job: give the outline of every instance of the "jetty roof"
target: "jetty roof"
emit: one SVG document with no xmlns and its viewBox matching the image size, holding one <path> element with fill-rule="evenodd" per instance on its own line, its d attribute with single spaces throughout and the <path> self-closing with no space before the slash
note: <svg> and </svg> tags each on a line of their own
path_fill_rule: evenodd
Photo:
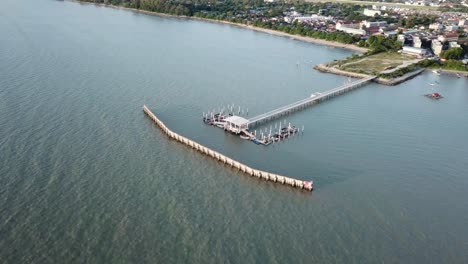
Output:
<svg viewBox="0 0 468 264">
<path fill-rule="evenodd" d="M 247 125 L 249 122 L 250 121 L 242 117 L 238 116 L 231 116 L 225 119 L 225 121 L 229 123 L 233 124 L 240 127 L 240 126 Z"/>
</svg>

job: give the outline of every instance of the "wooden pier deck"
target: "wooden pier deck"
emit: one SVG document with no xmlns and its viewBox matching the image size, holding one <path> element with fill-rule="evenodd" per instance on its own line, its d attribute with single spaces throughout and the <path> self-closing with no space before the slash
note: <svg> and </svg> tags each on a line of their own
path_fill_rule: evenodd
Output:
<svg viewBox="0 0 468 264">
<path fill-rule="evenodd" d="M 149 108 L 145 104 L 142 109 L 146 115 L 151 118 L 162 131 L 171 138 L 192 148 L 224 164 L 228 165 L 241 171 L 251 176 L 255 176 L 255 177 L 269 181 L 275 182 L 305 190 L 312 191 L 313 189 L 313 181 L 304 181 L 287 177 L 281 175 L 275 174 L 260 170 L 254 169 L 228 157 L 220 153 L 210 149 L 206 147 L 176 133 L 167 128 L 163 122 L 157 118 L 155 114 L 151 112 Z"/>
<path fill-rule="evenodd" d="M 338 87 L 315 96 L 306 98 L 285 106 L 275 109 L 263 114 L 250 118 L 248 123 L 249 127 L 253 126 L 264 121 L 267 121 L 278 117 L 304 108 L 313 105 L 317 103 L 345 93 L 358 88 L 362 86 L 375 79 L 377 76 L 370 76 Z"/>
</svg>

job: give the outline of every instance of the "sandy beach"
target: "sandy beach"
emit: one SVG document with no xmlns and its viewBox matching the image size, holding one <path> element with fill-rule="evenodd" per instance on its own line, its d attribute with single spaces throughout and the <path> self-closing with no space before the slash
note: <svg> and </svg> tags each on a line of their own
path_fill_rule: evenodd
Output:
<svg viewBox="0 0 468 264">
<path fill-rule="evenodd" d="M 356 46 L 351 44 L 347 44 L 319 39 L 290 34 L 278 31 L 256 27 L 249 25 L 240 24 L 227 21 L 209 19 L 197 17 L 179 16 L 149 11 L 132 8 L 123 7 L 109 4 L 103 4 L 87 2 L 82 1 L 78 0 L 70 0 L 68 1 L 84 4 L 89 4 L 126 10 L 151 15 L 189 19 L 205 21 L 209 22 L 218 23 L 236 26 L 256 31 L 289 38 L 301 41 L 338 48 L 346 49 L 362 53 L 368 52 L 368 49 Z"/>
</svg>

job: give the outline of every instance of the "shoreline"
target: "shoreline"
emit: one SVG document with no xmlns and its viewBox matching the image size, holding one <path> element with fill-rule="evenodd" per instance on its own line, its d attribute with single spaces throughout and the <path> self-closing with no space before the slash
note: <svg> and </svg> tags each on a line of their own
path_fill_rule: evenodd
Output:
<svg viewBox="0 0 468 264">
<path fill-rule="evenodd" d="M 439 73 L 450 75 L 455 75 L 459 74 L 463 77 L 468 77 L 468 71 L 451 70 L 439 68 L 426 68 L 426 71 L 430 71 L 437 70 L 441 72 Z"/>
<path fill-rule="evenodd" d="M 346 71 L 342 70 L 332 67 L 327 66 L 324 64 L 319 64 L 315 66 L 312 68 L 323 73 L 329 73 L 343 76 L 355 78 L 366 78 L 372 76 L 370 75 L 364 74 Z"/>
<path fill-rule="evenodd" d="M 426 70 L 425 68 L 421 68 L 423 69 L 418 69 L 411 72 L 409 72 L 399 77 L 390 79 L 381 78 L 381 77 L 378 78 L 374 81 L 380 84 L 392 86 L 397 85 L 406 81 L 412 79 L 420 74 Z"/>
<path fill-rule="evenodd" d="M 402 83 L 415 77 L 427 69 L 424 68 L 422 69 L 418 69 L 411 72 L 409 72 L 399 77 L 390 79 L 387 79 L 379 77 L 374 80 L 374 82 L 378 83 L 383 85 L 392 86 Z M 314 65 L 314 69 L 324 73 L 329 73 L 348 77 L 357 78 L 365 78 L 370 77 L 370 75 L 351 72 L 342 70 L 327 66 L 324 64 L 319 64 L 315 66 Z"/>
<path fill-rule="evenodd" d="M 68 1 L 83 4 L 95 5 L 98 6 L 131 11 L 144 14 L 165 17 L 170 17 L 182 19 L 189 19 L 222 24 L 235 26 L 255 31 L 269 34 L 282 37 L 286 37 L 297 40 L 309 43 L 315 44 L 322 45 L 334 48 L 340 48 L 362 53 L 368 52 L 368 49 L 356 46 L 351 44 L 347 44 L 319 39 L 286 33 L 279 31 L 257 27 L 249 25 L 235 23 L 227 21 L 221 20 L 217 20 L 192 16 L 180 16 L 162 13 L 155 12 L 132 8 L 109 4 L 98 3 L 88 2 L 77 0 L 66 0 Z"/>
</svg>

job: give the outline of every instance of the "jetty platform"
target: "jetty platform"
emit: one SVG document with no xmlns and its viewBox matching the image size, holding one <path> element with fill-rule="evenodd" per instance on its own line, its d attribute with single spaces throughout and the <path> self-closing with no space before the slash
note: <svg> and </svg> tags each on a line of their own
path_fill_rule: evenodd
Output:
<svg viewBox="0 0 468 264">
<path fill-rule="evenodd" d="M 144 113 L 168 136 L 173 139 L 194 149 L 201 153 L 206 155 L 218 161 L 222 164 L 230 166 L 244 173 L 257 178 L 266 180 L 297 188 L 302 189 L 309 191 L 313 191 L 313 181 L 305 181 L 292 178 L 268 172 L 260 170 L 254 169 L 242 163 L 228 157 L 187 138 L 180 135 L 170 130 L 162 121 L 157 118 L 155 114 L 151 112 L 149 108 L 144 104 L 143 109 Z"/>
<path fill-rule="evenodd" d="M 334 97 L 348 92 L 355 89 L 359 88 L 377 78 L 377 76 L 370 76 L 353 82 L 351 82 L 343 85 L 322 93 L 313 94 L 313 95 L 309 97 L 287 105 L 256 116 L 248 119 L 248 127 L 251 127 L 262 122 L 270 120 L 278 117 L 304 108 L 329 99 Z"/>
</svg>

